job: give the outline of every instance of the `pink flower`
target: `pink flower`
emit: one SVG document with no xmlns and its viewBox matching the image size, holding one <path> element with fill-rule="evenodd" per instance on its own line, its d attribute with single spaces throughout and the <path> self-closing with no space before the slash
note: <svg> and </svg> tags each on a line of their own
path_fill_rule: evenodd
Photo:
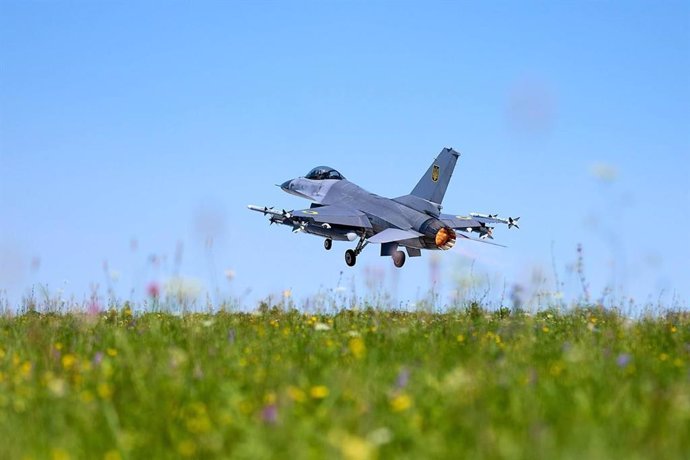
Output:
<svg viewBox="0 0 690 460">
<path fill-rule="evenodd" d="M 147 294 L 152 298 L 157 300 L 160 295 L 160 288 L 159 284 L 155 282 L 151 282 L 147 287 Z"/>
</svg>

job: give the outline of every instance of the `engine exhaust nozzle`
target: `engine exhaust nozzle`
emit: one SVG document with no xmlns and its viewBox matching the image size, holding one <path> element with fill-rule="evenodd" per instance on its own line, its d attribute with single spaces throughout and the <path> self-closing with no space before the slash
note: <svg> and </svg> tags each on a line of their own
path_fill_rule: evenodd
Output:
<svg viewBox="0 0 690 460">
<path fill-rule="evenodd" d="M 455 244 L 457 236 L 454 230 L 448 227 L 443 227 L 438 230 L 435 236 L 435 243 L 437 247 L 442 250 L 448 250 L 452 248 Z"/>
</svg>

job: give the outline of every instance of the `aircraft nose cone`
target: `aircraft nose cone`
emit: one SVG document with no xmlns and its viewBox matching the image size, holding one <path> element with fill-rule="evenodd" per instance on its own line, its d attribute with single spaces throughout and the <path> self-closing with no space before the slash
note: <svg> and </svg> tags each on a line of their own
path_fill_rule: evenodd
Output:
<svg viewBox="0 0 690 460">
<path fill-rule="evenodd" d="M 292 180 L 288 180 L 281 184 L 280 186 L 282 190 L 286 191 L 290 190 L 290 187 Z"/>
</svg>

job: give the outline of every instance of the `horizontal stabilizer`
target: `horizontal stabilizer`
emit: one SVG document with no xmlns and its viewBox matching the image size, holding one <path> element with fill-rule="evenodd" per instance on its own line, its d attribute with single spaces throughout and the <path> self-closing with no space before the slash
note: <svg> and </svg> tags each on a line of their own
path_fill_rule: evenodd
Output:
<svg viewBox="0 0 690 460">
<path fill-rule="evenodd" d="M 478 239 L 467 236 L 463 234 L 458 233 L 457 236 L 462 238 L 465 239 L 496 246 L 502 247 L 506 247 L 507 246 L 503 245 L 485 240 L 483 239 Z"/>
<path fill-rule="evenodd" d="M 405 240 L 415 238 L 422 236 L 422 234 L 413 230 L 405 230 L 390 228 L 388 228 L 370 238 L 368 238 L 368 242 L 373 243 L 386 243 Z"/>
</svg>

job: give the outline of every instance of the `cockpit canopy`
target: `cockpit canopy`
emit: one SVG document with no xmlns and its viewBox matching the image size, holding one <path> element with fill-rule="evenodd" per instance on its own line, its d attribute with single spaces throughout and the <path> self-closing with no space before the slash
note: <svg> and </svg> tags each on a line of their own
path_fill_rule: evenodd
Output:
<svg viewBox="0 0 690 460">
<path fill-rule="evenodd" d="M 305 177 L 306 179 L 317 180 L 331 179 L 340 180 L 345 179 L 338 171 L 330 167 L 326 166 L 319 166 L 312 169 Z"/>
</svg>

